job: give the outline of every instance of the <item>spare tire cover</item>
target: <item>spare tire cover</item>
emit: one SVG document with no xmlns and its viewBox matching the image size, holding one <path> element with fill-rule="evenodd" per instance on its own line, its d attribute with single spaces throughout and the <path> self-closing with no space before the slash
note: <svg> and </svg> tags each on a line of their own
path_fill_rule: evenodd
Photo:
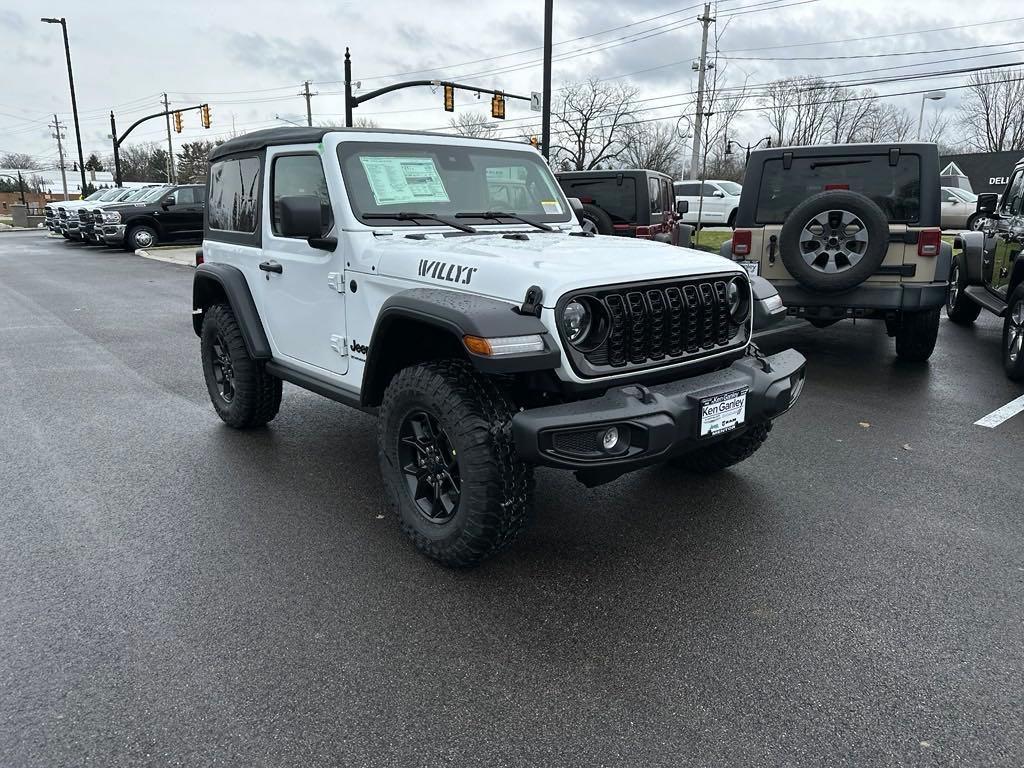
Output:
<svg viewBox="0 0 1024 768">
<path fill-rule="evenodd" d="M 786 219 L 780 234 L 781 258 L 790 275 L 808 289 L 823 292 L 837 292 L 849 290 L 859 285 L 878 270 L 885 258 L 889 243 L 889 224 L 886 216 L 879 206 L 864 195 L 845 190 L 819 192 L 796 206 Z"/>
</svg>

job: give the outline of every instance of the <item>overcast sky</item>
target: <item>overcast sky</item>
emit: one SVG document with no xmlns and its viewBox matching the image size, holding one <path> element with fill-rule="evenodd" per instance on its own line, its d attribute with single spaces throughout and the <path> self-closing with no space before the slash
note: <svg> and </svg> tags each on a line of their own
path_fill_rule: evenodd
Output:
<svg viewBox="0 0 1024 768">
<path fill-rule="evenodd" d="M 60 26 L 40 23 L 40 15 L 67 16 L 85 152 L 109 153 L 109 110 L 114 107 L 120 129 L 159 106 L 160 92 L 167 90 L 173 107 L 210 102 L 214 127 L 204 132 L 196 112 L 185 115 L 186 131 L 173 141 L 224 137 L 254 129 L 305 120 L 305 103 L 298 95 L 303 80 L 312 80 L 314 121 L 343 121 L 342 65 L 345 46 L 352 47 L 354 77 L 366 91 L 403 79 L 449 78 L 526 95 L 541 88 L 542 0 L 495 2 L 488 0 L 378 0 L 371 2 L 292 0 L 134 2 L 43 0 L 0 0 L 0 152 L 28 152 L 48 166 L 56 163 L 56 146 L 46 126 L 54 111 L 68 127 L 69 146 L 75 142 Z M 982 23 L 1024 17 L 1024 6 L 1004 0 L 722 0 L 715 5 L 725 77 L 731 82 L 763 83 L 782 76 L 814 74 L 849 80 L 1024 61 L 1024 22 Z M 591 77 L 621 78 L 640 89 L 644 117 L 676 117 L 697 82 L 689 64 L 700 49 L 699 8 L 684 0 L 613 3 L 606 0 L 555 0 L 555 83 Z M 434 129 L 446 126 L 440 95 L 422 88 L 396 93 L 361 106 L 355 113 L 390 127 Z M 965 75 L 872 85 L 881 94 L 960 86 Z M 540 122 L 525 102 L 508 102 L 507 134 Z M 753 110 L 745 114 L 737 139 L 755 139 L 767 133 L 763 122 Z M 162 120 L 136 128 L 131 140 L 167 140 Z M 489 102 L 461 92 L 457 97 L 458 110 L 489 109 Z M 955 110 L 961 91 L 949 90 L 947 98 L 928 107 Z M 917 114 L 920 95 L 891 97 Z"/>
</svg>

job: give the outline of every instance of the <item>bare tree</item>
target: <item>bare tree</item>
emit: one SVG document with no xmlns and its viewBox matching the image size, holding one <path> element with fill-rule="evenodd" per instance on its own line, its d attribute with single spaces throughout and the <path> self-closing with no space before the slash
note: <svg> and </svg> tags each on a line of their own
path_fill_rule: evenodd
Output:
<svg viewBox="0 0 1024 768">
<path fill-rule="evenodd" d="M 0 155 L 0 168 L 9 169 L 39 169 L 39 164 L 30 154 L 12 152 Z"/>
<path fill-rule="evenodd" d="M 498 134 L 497 126 L 491 122 L 485 113 L 476 111 L 459 114 L 449 120 L 448 127 L 458 135 L 474 138 L 493 138 Z"/>
<path fill-rule="evenodd" d="M 624 166 L 657 171 L 676 176 L 679 170 L 680 160 L 685 148 L 675 130 L 674 120 L 665 122 L 638 122 L 626 127 L 623 132 L 623 149 L 618 159 Z"/>
<path fill-rule="evenodd" d="M 1001 70 L 972 73 L 961 105 L 960 120 L 965 141 L 970 148 L 984 152 L 1024 149 L 1024 70 Z"/>
<path fill-rule="evenodd" d="M 626 130 L 633 122 L 635 112 L 634 99 L 639 90 L 624 84 L 591 79 L 585 82 L 570 83 L 561 88 L 552 107 L 552 132 L 555 163 L 576 170 L 589 170 L 616 160 L 623 151 Z"/>
<path fill-rule="evenodd" d="M 913 117 L 906 109 L 892 104 L 877 101 L 872 103 L 871 108 L 862 116 L 856 136 L 856 141 L 871 142 L 882 142 L 886 141 L 897 142 L 905 141 L 910 135 L 913 125 Z"/>
<path fill-rule="evenodd" d="M 859 140 L 863 124 L 869 114 L 877 108 L 877 95 L 870 89 L 859 90 L 837 87 L 831 90 L 830 103 L 823 105 L 824 113 L 829 141 L 834 144 L 850 143 Z"/>
<path fill-rule="evenodd" d="M 380 128 L 380 123 L 371 118 L 365 117 L 358 117 L 353 120 L 353 128 L 374 129 Z"/>
<path fill-rule="evenodd" d="M 761 98 L 762 115 L 769 123 L 773 132 L 772 141 L 775 146 L 820 144 L 828 135 L 828 108 L 836 98 L 837 87 L 818 77 L 795 77 L 775 81 L 767 86 L 764 94 Z"/>
</svg>

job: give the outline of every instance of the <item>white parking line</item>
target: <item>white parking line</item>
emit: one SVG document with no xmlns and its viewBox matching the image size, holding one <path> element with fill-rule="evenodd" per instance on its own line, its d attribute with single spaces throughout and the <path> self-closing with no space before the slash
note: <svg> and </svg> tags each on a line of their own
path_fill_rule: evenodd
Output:
<svg viewBox="0 0 1024 768">
<path fill-rule="evenodd" d="M 994 411 L 975 422 L 975 425 L 990 428 L 995 428 L 1012 417 L 1024 411 L 1024 396 L 1021 396 Z"/>
</svg>

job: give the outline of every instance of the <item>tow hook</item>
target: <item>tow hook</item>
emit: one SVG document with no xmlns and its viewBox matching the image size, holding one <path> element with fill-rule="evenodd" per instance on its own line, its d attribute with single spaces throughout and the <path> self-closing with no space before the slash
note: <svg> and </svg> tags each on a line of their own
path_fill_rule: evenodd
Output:
<svg viewBox="0 0 1024 768">
<path fill-rule="evenodd" d="M 641 384 L 637 384 L 632 387 L 633 392 L 632 393 L 640 402 L 646 405 L 654 404 L 656 402 L 654 394 L 645 386 Z"/>
<path fill-rule="evenodd" d="M 749 346 L 749 350 L 752 357 L 754 357 L 760 364 L 765 373 L 771 373 L 773 370 L 771 365 L 767 357 L 759 348 L 755 343 L 751 342 Z"/>
</svg>

